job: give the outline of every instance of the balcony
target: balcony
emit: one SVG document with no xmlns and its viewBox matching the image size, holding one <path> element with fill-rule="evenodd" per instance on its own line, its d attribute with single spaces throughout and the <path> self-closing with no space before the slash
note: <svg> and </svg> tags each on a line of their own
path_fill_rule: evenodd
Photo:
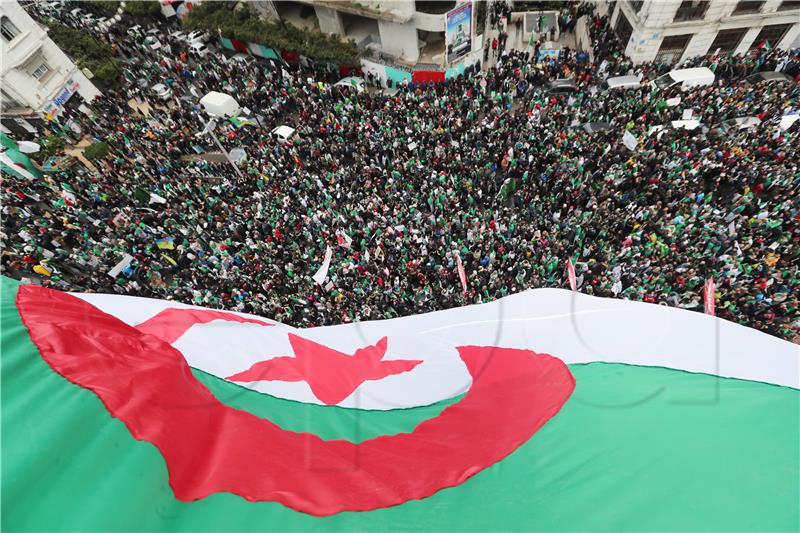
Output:
<svg viewBox="0 0 800 533">
<path fill-rule="evenodd" d="M 41 32 L 33 33 L 29 31 L 24 33 L 10 43 L 4 56 L 4 60 L 3 71 L 18 67 L 26 63 L 36 52 L 40 50 L 46 37 L 46 33 Z"/>
</svg>

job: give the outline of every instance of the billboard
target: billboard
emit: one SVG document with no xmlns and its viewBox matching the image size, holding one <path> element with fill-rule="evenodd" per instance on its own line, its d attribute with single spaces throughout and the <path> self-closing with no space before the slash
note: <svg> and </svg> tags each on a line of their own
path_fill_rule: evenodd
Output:
<svg viewBox="0 0 800 533">
<path fill-rule="evenodd" d="M 447 60 L 448 64 L 456 61 L 471 51 L 472 47 L 472 2 L 470 1 L 450 11 L 446 14 L 446 28 L 445 37 Z"/>
</svg>

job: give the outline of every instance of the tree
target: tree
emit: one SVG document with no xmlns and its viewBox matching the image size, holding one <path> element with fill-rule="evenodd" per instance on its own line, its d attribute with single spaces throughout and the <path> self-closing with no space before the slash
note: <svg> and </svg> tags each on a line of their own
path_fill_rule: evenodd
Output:
<svg viewBox="0 0 800 533">
<path fill-rule="evenodd" d="M 338 37 L 327 35 L 320 32 L 302 29 L 285 22 L 278 24 L 261 19 L 250 6 L 243 4 L 232 11 L 227 8 L 226 2 L 204 2 L 191 10 L 184 24 L 186 28 L 193 30 L 203 30 L 215 35 L 220 35 L 242 41 L 261 44 L 279 51 L 295 52 L 315 60 L 352 65 L 357 64 L 359 51 L 353 40 L 343 41 Z"/>
<path fill-rule="evenodd" d="M 51 21 L 47 23 L 49 29 L 48 34 L 52 40 L 82 68 L 87 68 L 99 79 L 108 83 L 115 82 L 121 73 L 121 68 L 118 61 L 114 56 L 111 47 L 107 44 L 82 31 L 71 28 L 59 23 Z"/>
<path fill-rule="evenodd" d="M 84 156 L 88 159 L 94 161 L 106 157 L 110 151 L 109 145 L 106 142 L 102 141 L 91 144 L 84 149 Z"/>
<path fill-rule="evenodd" d="M 60 137 L 56 135 L 50 135 L 41 140 L 40 144 L 41 148 L 38 152 L 31 154 L 31 157 L 37 161 L 41 162 L 52 156 L 59 154 L 64 149 L 65 145 L 64 140 Z"/>
</svg>

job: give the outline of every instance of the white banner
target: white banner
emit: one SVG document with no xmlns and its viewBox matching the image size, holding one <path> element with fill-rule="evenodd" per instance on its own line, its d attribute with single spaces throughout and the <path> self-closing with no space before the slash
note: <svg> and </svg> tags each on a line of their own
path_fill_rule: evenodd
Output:
<svg viewBox="0 0 800 533">
<path fill-rule="evenodd" d="M 638 139 L 634 135 L 629 132 L 631 131 L 625 131 L 622 140 L 623 144 L 631 151 L 635 151 L 638 144 Z"/>
<path fill-rule="evenodd" d="M 130 254 L 125 254 L 122 260 L 113 267 L 108 273 L 112 278 L 116 278 L 122 270 L 123 270 L 132 262 L 133 258 Z"/>
</svg>

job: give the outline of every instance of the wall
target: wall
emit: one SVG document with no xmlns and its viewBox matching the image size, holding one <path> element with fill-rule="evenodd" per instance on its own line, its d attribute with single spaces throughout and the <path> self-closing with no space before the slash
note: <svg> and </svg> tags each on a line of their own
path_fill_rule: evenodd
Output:
<svg viewBox="0 0 800 533">
<path fill-rule="evenodd" d="M 737 28 L 749 28 L 735 53 L 744 53 L 749 49 L 763 25 L 795 23 L 778 47 L 789 48 L 800 31 L 800 10 L 776 11 L 782 0 L 768 0 L 762 7 L 761 13 L 732 16 L 736 3 L 728 0 L 712 0 L 703 20 L 672 23 L 681 0 L 647 0 L 638 14 L 634 12 L 627 0 L 618 1 L 612 18 L 612 27 L 615 26 L 617 18 L 621 12 L 625 13 L 634 30 L 625 52 L 635 62 L 653 61 L 665 36 L 693 34 L 680 61 L 696 56 L 714 52 L 710 47 L 719 31 Z"/>
<path fill-rule="evenodd" d="M 331 34 L 343 35 L 345 30 L 343 24 L 341 16 L 338 11 L 329 7 L 315 5 L 314 9 L 318 18 L 320 31 L 324 33 Z"/>
<path fill-rule="evenodd" d="M 446 23 L 446 14 L 429 14 L 416 11 L 410 23 L 418 29 L 426 31 L 437 32 L 441 32 L 445 31 Z"/>
<path fill-rule="evenodd" d="M 417 41 L 417 31 L 415 26 L 411 24 L 406 24 L 396 23 L 380 20 L 378 22 L 382 48 L 385 53 L 399 58 L 410 63 L 416 63 L 419 58 L 419 51 Z"/>
</svg>

